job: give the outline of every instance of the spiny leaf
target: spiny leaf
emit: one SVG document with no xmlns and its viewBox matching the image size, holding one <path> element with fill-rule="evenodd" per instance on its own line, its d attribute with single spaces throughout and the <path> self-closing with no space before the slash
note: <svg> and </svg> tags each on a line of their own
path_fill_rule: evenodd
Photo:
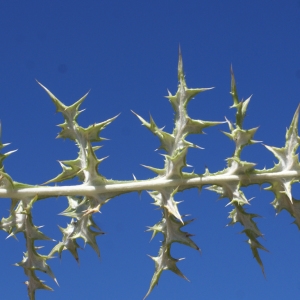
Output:
<svg viewBox="0 0 300 300">
<path fill-rule="evenodd" d="M 232 67 L 231 65 L 231 90 L 230 94 L 232 95 L 233 101 L 234 104 L 230 107 L 232 108 L 236 108 L 237 109 L 236 116 L 236 124 L 237 128 L 242 128 L 243 123 L 248 105 L 251 98 L 251 96 L 247 99 L 244 101 L 239 101 L 238 95 L 237 92 L 236 84 Z"/>
<path fill-rule="evenodd" d="M 173 197 L 177 193 L 177 189 L 167 188 L 164 189 L 159 191 L 157 191 L 149 192 L 150 196 L 155 200 L 155 203 L 153 203 L 161 208 L 166 208 L 171 215 L 172 213 L 172 215 L 183 223 L 184 223 L 178 210 L 177 205 L 181 202 L 176 202 Z"/>
<path fill-rule="evenodd" d="M 261 217 L 255 214 L 250 214 L 245 211 L 242 206 L 238 205 L 236 205 L 234 209 L 230 212 L 229 216 L 232 220 L 231 221 L 228 225 L 233 225 L 237 223 L 238 221 L 245 229 L 242 231 L 251 231 L 252 233 L 255 237 L 259 237 L 263 236 L 261 232 L 259 230 L 256 224 L 253 220 L 253 218 L 259 217 Z"/>
<path fill-rule="evenodd" d="M 159 128 L 158 128 L 153 119 L 151 115 L 150 118 L 150 123 L 146 121 L 140 116 L 134 112 L 132 111 L 138 118 L 146 128 L 147 128 L 154 134 L 158 137 L 161 143 L 160 147 L 158 148 L 163 149 L 168 153 L 172 153 L 171 152 L 174 146 L 175 137 L 173 135 L 166 132 Z"/>
<path fill-rule="evenodd" d="M 106 178 L 99 174 L 98 167 L 101 162 L 107 158 L 107 157 L 100 159 L 97 158 L 94 150 L 98 150 L 98 147 L 94 148 L 95 147 L 92 147 L 90 143 L 87 143 L 86 151 L 87 157 L 87 164 L 85 168 L 86 172 L 87 170 L 88 178 L 85 178 L 85 182 L 92 185 L 93 183 L 95 186 L 96 182 L 97 184 L 106 182 Z"/>
<path fill-rule="evenodd" d="M 256 239 L 249 239 L 248 242 L 249 246 L 250 244 L 251 250 L 252 252 L 254 257 L 259 265 L 260 265 L 263 275 L 266 277 L 263 264 L 261 259 L 259 255 L 258 249 L 261 249 L 268 252 L 268 250 L 263 247 Z"/>
<path fill-rule="evenodd" d="M 29 299 L 31 300 L 35 300 L 35 291 L 38 289 L 43 289 L 51 291 L 53 291 L 54 290 L 50 287 L 44 284 L 42 280 L 41 280 L 36 276 L 34 271 L 29 270 L 25 270 L 25 274 L 28 276 L 29 280 L 25 281 L 26 287 L 27 285 Z"/>
<path fill-rule="evenodd" d="M 229 217 L 233 220 L 227 225 L 233 225 L 238 222 L 245 228 L 242 232 L 246 234 L 249 239 L 248 242 L 249 246 L 250 245 L 252 253 L 253 253 L 254 257 L 260 266 L 264 275 L 265 276 L 263 264 L 260 257 L 257 249 L 261 249 L 268 252 L 268 250 L 261 245 L 257 240 L 258 237 L 262 237 L 264 235 L 262 235 L 253 219 L 254 218 L 259 216 L 255 214 L 251 214 L 247 213 L 241 205 L 235 204 L 235 208 L 231 211 Z"/>
<path fill-rule="evenodd" d="M 76 160 L 60 161 L 59 162 L 63 170 L 59 175 L 52 179 L 44 183 L 44 184 L 48 184 L 52 182 L 61 182 L 70 179 L 74 178 L 74 177 L 79 175 L 80 171 L 82 173 L 81 165 L 81 161 L 79 157 Z"/>
<path fill-rule="evenodd" d="M 185 132 L 189 134 L 202 134 L 203 132 L 202 130 L 209 127 L 219 125 L 224 123 L 226 122 L 210 121 L 196 120 L 192 119 L 189 117 L 187 117 L 187 123 L 185 127 Z"/>
<path fill-rule="evenodd" d="M 276 210 L 277 214 L 278 214 L 283 210 L 285 210 L 289 212 L 291 216 L 295 218 L 295 220 L 293 223 L 297 225 L 297 226 L 300 231 L 300 201 L 292 197 L 291 190 L 290 192 L 291 188 L 292 181 L 288 182 L 285 182 L 285 186 L 282 181 L 283 180 L 276 180 L 278 181 L 273 181 L 269 187 L 268 187 L 264 189 L 273 192 L 275 196 L 275 198 L 271 204 L 273 205 Z"/>
<path fill-rule="evenodd" d="M 153 289 L 158 283 L 160 277 L 163 271 L 168 270 L 169 270 L 188 281 L 188 280 L 182 273 L 175 264 L 182 259 L 174 259 L 170 254 L 170 248 L 167 246 L 162 245 L 160 249 L 157 257 L 148 256 L 155 262 L 155 272 L 152 278 L 149 289 L 147 293 L 144 298 L 145 299 L 147 298 Z"/>
<path fill-rule="evenodd" d="M 225 206 L 227 206 L 231 204 L 236 203 L 240 205 L 249 204 L 249 203 L 243 192 L 240 189 L 240 182 L 236 181 L 237 182 L 231 182 L 224 183 L 221 185 L 213 185 L 206 188 L 208 190 L 213 191 L 219 194 L 221 199 L 222 198 L 227 198 L 231 201 Z"/>
<path fill-rule="evenodd" d="M 40 86 L 45 90 L 52 100 L 56 107 L 56 111 L 62 113 L 66 121 L 76 121 L 77 118 L 81 111 L 79 111 L 79 108 L 82 103 L 85 99 L 87 97 L 88 93 L 87 93 L 81 98 L 73 104 L 69 106 L 64 105 L 55 95 L 50 92 L 47 88 L 37 81 Z"/>
<path fill-rule="evenodd" d="M 191 247 L 199 251 L 200 251 L 200 249 L 190 238 L 192 235 L 186 232 L 181 231 L 181 228 L 192 222 L 194 220 L 184 221 L 182 225 L 182 223 L 172 216 L 171 215 L 169 219 L 168 217 L 168 224 L 167 226 L 167 221 L 165 217 L 163 217 L 161 221 L 156 224 L 148 229 L 147 231 L 153 231 L 153 234 L 151 239 L 159 232 L 163 234 L 165 239 L 165 245 L 169 245 L 175 242 L 181 243 Z"/>
<path fill-rule="evenodd" d="M 60 258 L 63 250 L 67 250 L 70 252 L 77 262 L 79 262 L 79 258 L 78 256 L 77 249 L 81 247 L 77 243 L 76 239 L 72 238 L 72 235 L 74 231 L 76 222 L 72 221 L 70 222 L 72 223 L 68 224 L 67 228 L 63 228 L 59 227 L 60 231 L 63 233 L 63 237 L 62 242 L 60 242 L 53 248 L 49 254 L 49 257 L 51 257 L 56 253 L 58 253 Z"/>
<path fill-rule="evenodd" d="M 88 128 L 78 127 L 78 130 L 85 139 L 90 142 L 97 142 L 102 140 L 105 138 L 100 138 L 99 134 L 104 128 L 116 119 L 119 115 L 116 116 L 105 121 L 100 123 L 96 123 L 92 125 L 91 124 Z"/>
<path fill-rule="evenodd" d="M 97 244 L 96 240 L 96 236 L 104 234 L 100 229 L 95 223 L 92 218 L 92 215 L 86 215 L 81 218 L 81 219 L 74 223 L 75 229 L 74 227 L 74 231 L 72 234 L 72 238 L 74 239 L 81 238 L 92 247 L 99 257 L 100 257 L 100 251 Z M 100 231 L 94 231 L 90 229 L 93 227 L 99 230 Z"/>
</svg>

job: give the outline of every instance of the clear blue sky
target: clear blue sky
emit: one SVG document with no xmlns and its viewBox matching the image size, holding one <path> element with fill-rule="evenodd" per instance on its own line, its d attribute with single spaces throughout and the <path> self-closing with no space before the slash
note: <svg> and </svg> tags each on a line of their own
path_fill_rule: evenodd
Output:
<svg viewBox="0 0 300 300">
<path fill-rule="evenodd" d="M 78 120 L 85 126 L 122 114 L 103 132 L 103 136 L 110 139 L 98 153 L 99 157 L 110 156 L 100 167 L 100 172 L 108 178 L 123 180 L 132 178 L 132 173 L 139 179 L 149 179 L 154 175 L 139 164 L 163 167 L 163 159 L 155 150 L 159 144 L 158 140 L 140 124 L 131 109 L 147 119 L 150 112 L 158 125 L 172 131 L 173 110 L 166 98 L 168 88 L 173 94 L 177 88 L 178 44 L 182 49 L 187 83 L 189 87 L 216 87 L 211 91 L 199 95 L 190 105 L 190 116 L 197 119 L 221 121 L 226 117 L 234 122 L 234 111 L 228 107 L 233 103 L 230 94 L 230 64 L 234 68 L 239 96 L 244 99 L 253 94 L 245 123 L 246 128 L 260 127 L 255 137 L 268 145 L 283 147 L 287 130 L 300 99 L 300 1 L 215 1 L 112 1 L 15 1 L 0 1 L 0 85 L 1 105 L 0 114 L 3 130 L 3 143 L 11 142 L 10 150 L 20 149 L 4 162 L 6 171 L 17 181 L 33 184 L 40 184 L 56 176 L 61 170 L 57 160 L 76 159 L 77 149 L 71 142 L 55 138 L 60 129 L 56 125 L 62 122 L 50 99 L 35 81 L 36 78 L 68 106 L 92 89 L 83 106 L 86 110 Z M 273 194 L 263 190 L 265 186 L 245 189 L 246 198 L 254 198 L 248 211 L 263 216 L 256 221 L 266 239 L 260 242 L 271 252 L 262 254 L 267 280 L 263 277 L 260 268 L 254 259 L 239 226 L 226 227 L 229 208 L 227 198 L 217 202 L 217 195 L 211 192 L 191 190 L 178 195 L 176 199 L 185 201 L 180 206 L 181 214 L 191 214 L 196 220 L 184 229 L 195 235 L 194 240 L 202 250 L 202 254 L 183 245 L 176 245 L 172 255 L 177 258 L 186 257 L 177 265 L 191 282 L 187 282 L 170 272 L 164 272 L 159 283 L 148 299 L 221 299 L 296 299 L 300 291 L 299 268 L 300 234 L 291 217 L 285 211 L 276 217 L 272 206 Z M 37 291 L 37 299 L 141 299 L 147 291 L 154 271 L 154 263 L 147 255 L 157 256 L 161 238 L 157 237 L 149 244 L 151 233 L 143 231 L 160 220 L 160 212 L 155 209 L 149 196 L 144 191 L 140 197 L 135 193 L 115 198 L 104 207 L 96 220 L 106 235 L 98 238 L 101 254 L 100 261 L 88 245 L 80 253 L 80 267 L 69 253 L 63 253 L 63 260 L 56 259 L 49 262 L 59 282 L 60 288 L 49 277 L 43 277 L 55 292 Z M 228 129 L 226 124 L 205 130 L 207 134 L 189 139 L 206 149 L 190 151 L 187 162 L 195 168 L 195 172 L 202 173 L 206 164 L 213 173 L 226 167 L 225 159 L 233 154 L 234 145 L 219 131 Z M 22 284 L 26 279 L 22 269 L 11 265 L 22 260 L 25 240 L 5 239 L 6 233 L 0 232 L 1 299 L 26 299 L 26 286 Z M 57 240 L 61 238 L 57 225 L 64 226 L 69 222 L 66 217 L 56 215 L 67 207 L 67 200 L 63 198 L 48 199 L 37 204 L 33 212 L 36 225 L 45 225 L 44 233 Z M 244 151 L 242 159 L 258 163 L 258 168 L 271 167 L 276 160 L 260 143 Z M 8 217 L 9 200 L 0 200 L 1 217 Z M 48 253 L 54 244 L 46 241 L 44 253 Z M 294 196 L 299 199 L 300 188 L 294 186 Z"/>
</svg>

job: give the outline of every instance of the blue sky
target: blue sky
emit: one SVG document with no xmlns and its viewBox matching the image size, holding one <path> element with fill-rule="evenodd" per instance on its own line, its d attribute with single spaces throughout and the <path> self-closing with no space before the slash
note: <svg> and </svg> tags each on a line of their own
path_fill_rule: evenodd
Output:
<svg viewBox="0 0 300 300">
<path fill-rule="evenodd" d="M 53 92 L 60 100 L 69 105 L 91 90 L 83 106 L 86 110 L 78 120 L 84 126 L 122 114 L 102 133 L 108 140 L 98 152 L 99 157 L 110 156 L 100 167 L 100 172 L 109 179 L 130 180 L 133 174 L 139 179 L 150 179 L 154 175 L 139 164 L 163 167 L 163 159 L 155 150 L 159 144 L 158 140 L 142 126 L 130 109 L 147 119 L 150 112 L 158 125 L 172 131 L 173 110 L 166 98 L 168 88 L 174 94 L 177 88 L 177 72 L 178 46 L 181 45 L 187 85 L 191 87 L 216 87 L 198 96 L 190 105 L 190 116 L 197 119 L 223 121 L 225 116 L 233 122 L 235 112 L 228 107 L 233 103 L 230 94 L 230 65 L 233 64 L 239 96 L 245 99 L 253 94 L 245 123 L 245 129 L 260 126 L 255 138 L 268 145 L 282 147 L 285 141 L 285 130 L 289 125 L 300 98 L 300 1 L 188 1 L 55 1 L 0 1 L 0 78 L 2 141 L 13 143 L 9 148 L 19 150 L 5 161 L 5 169 L 16 181 L 34 184 L 40 184 L 56 176 L 61 170 L 57 160 L 76 159 L 77 149 L 72 142 L 55 139 L 62 119 L 49 98 L 37 84 L 35 78 Z M 202 254 L 182 245 L 176 245 L 172 255 L 177 258 L 186 257 L 177 265 L 191 282 L 187 282 L 170 272 L 164 272 L 159 283 L 147 299 L 295 299 L 300 292 L 299 267 L 300 235 L 290 216 L 284 212 L 277 216 L 272 206 L 273 194 L 256 186 L 244 190 L 247 198 L 255 197 L 247 211 L 263 216 L 257 222 L 266 239 L 261 242 L 270 252 L 261 254 L 266 274 L 265 279 L 248 246 L 239 226 L 226 227 L 228 214 L 227 199 L 217 200 L 217 194 L 207 191 L 190 190 L 178 195 L 176 199 L 185 201 L 179 207 L 182 214 L 191 214 L 196 220 L 184 229 L 195 235 L 194 240 L 202 250 Z M 37 299 L 99 299 L 141 299 L 147 291 L 154 271 L 154 264 L 147 255 L 157 256 L 161 237 L 157 237 L 149 244 L 151 233 L 143 231 L 159 221 L 160 216 L 147 192 L 133 193 L 117 197 L 103 207 L 96 220 L 106 235 L 98 238 L 101 255 L 100 261 L 88 245 L 80 253 L 80 267 L 68 253 L 63 253 L 63 259 L 49 262 L 60 284 L 58 288 L 50 278 L 43 277 L 55 292 L 37 291 Z M 226 167 L 225 159 L 233 154 L 234 146 L 220 131 L 228 129 L 226 124 L 206 129 L 206 134 L 189 139 L 206 149 L 189 151 L 187 162 L 194 167 L 196 173 L 203 173 L 206 165 L 213 173 Z M 22 269 L 11 266 L 22 259 L 25 240 L 5 239 L 7 233 L 1 232 L 0 262 L 2 299 L 26 299 L 25 277 Z M 68 218 L 56 215 L 67 207 L 67 200 L 62 197 L 38 202 L 33 212 L 36 225 L 45 225 L 44 233 L 59 241 L 60 235 L 57 225 L 66 226 Z M 241 158 L 257 163 L 259 168 L 272 166 L 276 159 L 260 144 L 246 148 Z M 3 218 L 8 216 L 9 200 L 0 200 L 0 206 Z M 48 253 L 54 245 L 46 241 L 44 253 Z M 294 186 L 294 197 L 299 199 L 299 188 Z M 79 184 L 76 180 L 68 184 Z"/>
</svg>

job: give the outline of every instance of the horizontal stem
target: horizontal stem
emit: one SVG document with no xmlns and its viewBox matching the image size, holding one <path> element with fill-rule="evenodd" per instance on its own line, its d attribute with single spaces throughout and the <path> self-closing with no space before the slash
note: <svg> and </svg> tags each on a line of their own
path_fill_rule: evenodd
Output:
<svg viewBox="0 0 300 300">
<path fill-rule="evenodd" d="M 161 178 L 137 181 L 119 182 L 104 184 L 100 186 L 94 186 L 82 184 L 83 185 L 65 186 L 39 186 L 30 188 L 8 189 L 0 188 L 0 198 L 15 198 L 19 199 L 23 197 L 44 196 L 52 197 L 59 196 L 71 196 L 77 195 L 86 196 L 107 193 L 123 193 L 146 190 L 158 190 L 164 187 L 200 187 L 204 185 L 220 185 L 225 182 L 227 183 L 233 181 L 241 181 L 242 185 L 260 184 L 273 181 L 279 178 L 283 178 L 288 179 L 288 178 L 295 179 L 300 177 L 300 172 L 296 171 L 282 171 L 280 172 L 244 175 L 217 175 L 201 176 L 189 179 L 167 179 Z"/>
</svg>

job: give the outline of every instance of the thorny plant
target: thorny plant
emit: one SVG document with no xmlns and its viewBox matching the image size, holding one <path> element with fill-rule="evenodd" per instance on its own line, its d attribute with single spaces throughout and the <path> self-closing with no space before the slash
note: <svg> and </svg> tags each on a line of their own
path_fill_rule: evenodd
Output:
<svg viewBox="0 0 300 300">
<path fill-rule="evenodd" d="M 191 119 L 186 111 L 190 100 L 200 93 L 209 90 L 210 88 L 191 89 L 187 87 L 184 75 L 181 53 L 179 53 L 178 74 L 179 85 L 176 94 L 167 96 L 175 112 L 174 128 L 171 134 L 158 127 L 151 116 L 149 122 L 134 113 L 145 127 L 158 137 L 161 143 L 160 148 L 167 152 L 164 156 L 164 169 L 146 166 L 155 173 L 156 177 L 146 180 L 119 181 L 106 179 L 98 170 L 98 166 L 104 159 L 97 159 L 96 152 L 100 147 L 92 144 L 103 140 L 100 136 L 101 131 L 117 117 L 92 125 L 86 128 L 80 126 L 77 122 L 77 117 L 82 112 L 79 108 L 87 94 L 70 106 L 65 105 L 40 83 L 42 88 L 48 93 L 56 108 L 64 116 L 64 123 L 60 125 L 61 129 L 58 137 L 74 141 L 79 149 L 78 157 L 73 160 L 61 161 L 62 173 L 45 184 L 61 182 L 76 177 L 83 183 L 73 186 L 28 185 L 14 181 L 4 168 L 3 162 L 14 150 L 0 155 L 0 198 L 11 198 L 9 217 L 1 219 L 0 228 L 9 234 L 9 237 L 22 233 L 25 239 L 27 251 L 21 261 L 16 264 L 24 269 L 27 278 L 28 297 L 33 300 L 37 289 L 53 290 L 37 276 L 37 271 L 45 272 L 57 282 L 47 262 L 51 258 L 56 255 L 61 257 L 63 250 L 68 250 L 78 262 L 78 239 L 82 239 L 94 249 L 98 256 L 100 256 L 96 238 L 103 233 L 93 220 L 93 214 L 100 211 L 101 207 L 115 197 L 125 193 L 147 190 L 162 213 L 162 219 L 147 229 L 152 232 L 152 237 L 159 233 L 164 236 L 157 256 L 151 257 L 155 264 L 155 269 L 146 298 L 157 284 L 163 271 L 169 270 L 186 279 L 177 266 L 178 259 L 172 257 L 171 250 L 173 243 L 180 243 L 200 251 L 199 247 L 193 242 L 189 233 L 181 229 L 192 221 L 179 213 L 178 204 L 174 199 L 175 194 L 191 188 L 200 189 L 208 184 L 207 189 L 218 193 L 221 198 L 228 198 L 233 208 L 229 216 L 231 225 L 239 222 L 244 228 L 243 233 L 247 236 L 250 249 L 264 274 L 263 264 L 259 255 L 259 250 L 266 250 L 258 240 L 262 235 L 254 220 L 257 215 L 246 211 L 245 207 L 249 202 L 240 188 L 255 184 L 269 183 L 268 190 L 274 193 L 275 198 L 272 204 L 278 213 L 286 209 L 294 219 L 294 223 L 300 228 L 300 201 L 292 197 L 291 190 L 292 184 L 299 181 L 300 167 L 296 151 L 299 145 L 298 128 L 298 120 L 299 106 L 296 111 L 291 124 L 286 133 L 286 142 L 284 147 L 280 148 L 265 146 L 279 161 L 273 168 L 260 170 L 255 168 L 255 163 L 240 160 L 241 153 L 244 147 L 258 142 L 252 139 L 258 128 L 244 129 L 243 123 L 250 98 L 244 101 L 239 100 L 233 73 L 231 69 L 231 93 L 233 100 L 232 108 L 236 109 L 236 120 L 234 124 L 226 119 L 230 131 L 223 133 L 235 143 L 235 150 L 233 156 L 227 159 L 227 167 L 221 171 L 212 174 L 207 168 L 204 174 L 189 173 L 181 171 L 185 167 L 188 148 L 200 148 L 185 139 L 191 134 L 202 134 L 204 128 L 224 123 Z M 62 214 L 71 219 L 66 228 L 60 228 L 63 237 L 53 248 L 48 255 L 41 255 L 35 243 L 39 240 L 49 240 L 33 222 L 32 211 L 35 202 L 54 196 L 66 196 L 69 205 Z M 8 145 L 0 143 L 0 150 Z"/>
</svg>

